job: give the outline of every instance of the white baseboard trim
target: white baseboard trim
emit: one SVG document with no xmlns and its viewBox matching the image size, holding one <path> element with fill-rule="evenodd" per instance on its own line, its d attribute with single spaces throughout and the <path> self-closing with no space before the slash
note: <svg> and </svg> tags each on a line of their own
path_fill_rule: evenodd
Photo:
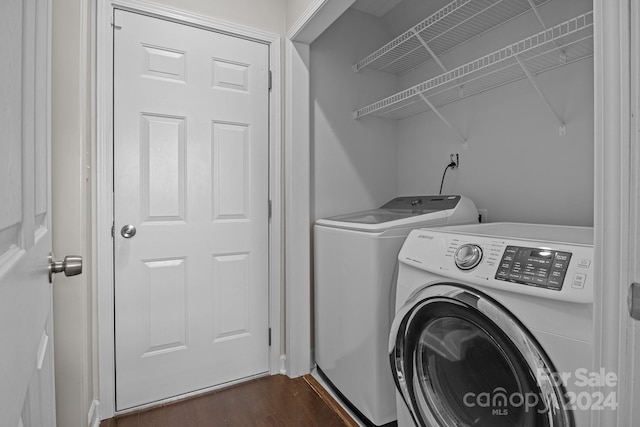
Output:
<svg viewBox="0 0 640 427">
<path fill-rule="evenodd" d="M 93 400 L 88 413 L 88 426 L 91 427 L 99 427 L 100 423 L 99 410 L 99 405 L 100 405 L 98 400 Z"/>
<path fill-rule="evenodd" d="M 282 354 L 280 357 L 280 373 L 284 375 L 288 374 L 287 373 L 286 368 L 286 354 Z"/>
</svg>

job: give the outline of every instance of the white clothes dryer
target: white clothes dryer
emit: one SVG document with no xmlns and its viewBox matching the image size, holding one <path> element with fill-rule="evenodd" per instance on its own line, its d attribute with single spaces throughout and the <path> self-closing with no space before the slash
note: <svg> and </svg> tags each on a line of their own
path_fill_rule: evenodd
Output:
<svg viewBox="0 0 640 427">
<path fill-rule="evenodd" d="M 420 227 L 438 226 L 478 222 L 478 213 L 474 203 L 468 198 L 457 195 L 441 196 L 412 196 L 395 198 L 378 209 L 318 220 L 314 228 L 315 261 L 314 266 L 315 359 L 319 372 L 348 406 L 366 423 L 373 425 L 384 425 L 395 421 L 396 417 L 394 385 L 389 368 L 387 345 L 390 327 L 394 312 L 395 290 L 394 272 L 400 247 L 411 230 Z"/>
<path fill-rule="evenodd" d="M 398 423 L 399 427 L 418 426 L 440 427 L 459 426 L 585 427 L 589 425 L 591 411 L 577 400 L 591 392 L 584 379 L 593 371 L 593 228 L 506 223 L 490 223 L 437 229 L 414 230 L 407 238 L 399 254 L 396 312 L 390 335 L 389 348 L 392 370 L 397 389 Z"/>
</svg>

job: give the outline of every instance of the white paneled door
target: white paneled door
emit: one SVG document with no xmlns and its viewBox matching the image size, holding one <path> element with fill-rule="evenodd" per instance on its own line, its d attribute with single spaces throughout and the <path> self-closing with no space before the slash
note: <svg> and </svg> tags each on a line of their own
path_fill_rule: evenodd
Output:
<svg viewBox="0 0 640 427">
<path fill-rule="evenodd" d="M 114 197 L 116 410 L 122 410 L 264 373 L 269 370 L 268 301 L 268 96 L 269 47 L 265 44 L 116 9 L 114 19 Z"/>
<path fill-rule="evenodd" d="M 48 277 L 48 257 L 51 250 L 50 185 L 50 110 L 49 88 L 50 4 L 48 0 L 1 0 L 0 5 L 0 51 L 3 57 L 0 66 L 0 427 L 55 426 L 55 407 L 53 374 L 52 289 Z"/>
</svg>

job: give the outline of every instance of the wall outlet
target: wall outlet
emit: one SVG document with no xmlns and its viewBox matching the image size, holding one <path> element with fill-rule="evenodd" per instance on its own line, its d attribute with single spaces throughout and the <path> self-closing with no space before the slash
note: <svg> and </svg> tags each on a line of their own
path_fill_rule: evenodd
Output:
<svg viewBox="0 0 640 427">
<path fill-rule="evenodd" d="M 479 217 L 478 216 L 479 222 L 484 223 L 488 222 L 488 218 L 487 209 L 477 209 Z"/>
<path fill-rule="evenodd" d="M 456 165 L 451 168 L 457 168 L 460 166 L 459 159 L 459 154 L 457 153 L 454 154 L 450 154 L 450 163 L 454 163 Z"/>
</svg>

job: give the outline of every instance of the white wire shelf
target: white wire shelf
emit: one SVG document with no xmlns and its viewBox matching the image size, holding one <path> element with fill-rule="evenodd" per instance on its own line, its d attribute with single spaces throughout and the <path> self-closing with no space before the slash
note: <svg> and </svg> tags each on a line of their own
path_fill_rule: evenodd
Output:
<svg viewBox="0 0 640 427">
<path fill-rule="evenodd" d="M 503 0 L 455 0 L 355 64 L 353 70 L 358 71 L 366 67 L 399 75 L 411 70 L 433 58 L 430 50 L 436 57 L 468 40 L 481 34 L 505 22 L 531 10 L 531 2 L 537 7 L 551 0 Z M 429 46 L 427 50 L 424 45 L 423 41 Z"/>
<path fill-rule="evenodd" d="M 481 92 L 488 90 L 528 77 L 526 72 L 517 60 L 522 62 L 530 74 L 534 76 L 539 73 L 593 56 L 593 12 L 589 12 L 527 38 L 447 72 L 386 98 L 354 111 L 354 117 L 359 118 L 369 115 L 393 119 L 402 119 L 431 109 L 423 99 L 424 97 L 436 108 Z"/>
</svg>

